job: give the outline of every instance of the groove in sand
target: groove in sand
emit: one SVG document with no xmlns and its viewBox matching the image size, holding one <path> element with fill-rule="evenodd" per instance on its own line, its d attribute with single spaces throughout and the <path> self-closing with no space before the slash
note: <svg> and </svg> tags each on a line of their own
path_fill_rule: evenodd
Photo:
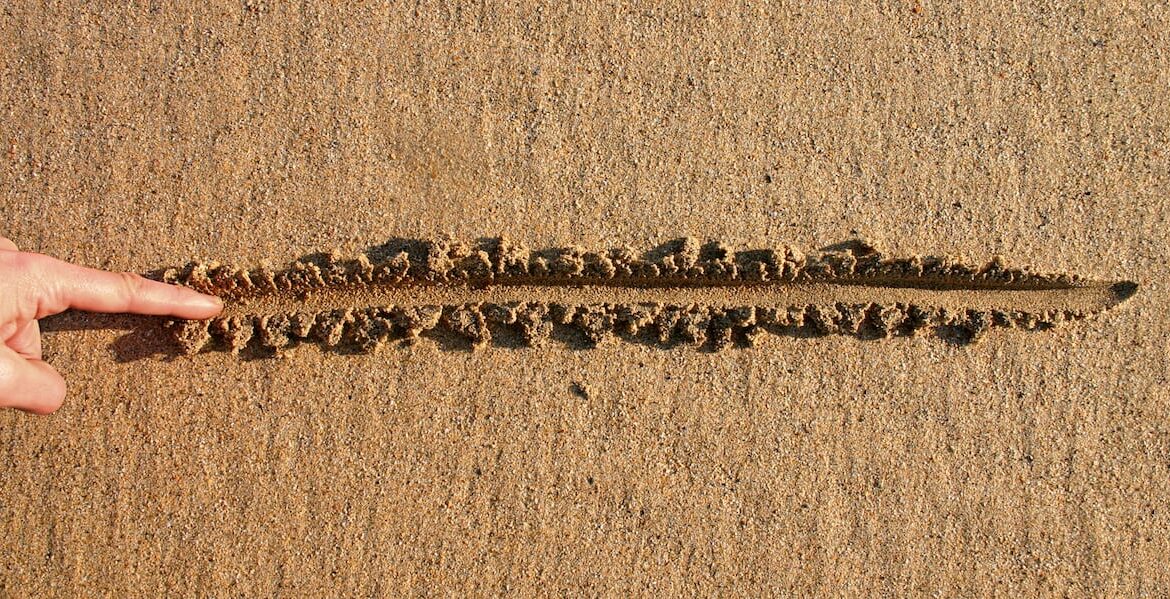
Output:
<svg viewBox="0 0 1170 599">
<path fill-rule="evenodd" d="M 224 317 L 330 311 L 360 307 L 398 306 L 402 307 L 524 303 L 533 302 L 579 305 L 607 304 L 696 305 L 725 308 L 744 306 L 781 306 L 873 303 L 929 306 L 937 308 L 1041 312 L 1055 311 L 1096 312 L 1104 310 L 1121 301 L 1121 294 L 1111 284 L 1097 283 L 1064 288 L 1034 289 L 995 288 L 945 289 L 906 287 L 839 282 L 678 286 L 621 285 L 571 282 L 519 283 L 510 281 L 477 287 L 457 284 L 408 284 L 354 287 L 333 287 L 297 292 L 280 292 L 243 298 L 227 305 Z"/>
<path fill-rule="evenodd" d="M 689 237 L 639 255 L 628 249 L 601 251 L 568 248 L 532 251 L 499 238 L 464 244 L 448 240 L 394 241 L 353 259 L 321 254 L 309 256 L 281 270 L 198 264 L 162 272 L 159 278 L 224 297 L 226 313 L 208 322 L 177 321 L 170 324 L 178 345 L 188 354 L 212 348 L 274 353 L 301 342 L 368 351 L 392 340 L 412 341 L 438 328 L 480 346 L 501 333 L 519 338 L 522 344 L 539 345 L 565 327 L 588 346 L 613 338 L 648 341 L 668 346 L 682 343 L 721 348 L 737 342 L 749 346 L 763 332 L 801 336 L 845 334 L 874 339 L 933 331 L 952 341 L 971 342 L 993 327 L 1038 330 L 1101 313 L 1130 297 L 1138 287 L 1131 282 L 1091 281 L 1069 274 L 1038 274 L 1023 268 L 1008 268 L 1000 257 L 978 266 L 943 257 L 888 257 L 860 241 L 808 255 L 793 248 L 733 251 L 715 242 L 702 245 Z"/>
</svg>

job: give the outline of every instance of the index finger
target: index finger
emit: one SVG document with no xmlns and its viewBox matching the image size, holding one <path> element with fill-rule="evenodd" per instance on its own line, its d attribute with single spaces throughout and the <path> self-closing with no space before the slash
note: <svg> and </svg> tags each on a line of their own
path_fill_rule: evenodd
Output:
<svg viewBox="0 0 1170 599">
<path fill-rule="evenodd" d="M 44 276 L 58 312 L 71 308 L 94 312 L 117 313 L 130 313 L 148 315 L 165 315 L 189 319 L 206 319 L 218 315 L 223 309 L 222 299 L 200 293 L 188 288 L 150 280 L 133 273 L 117 273 L 87 268 L 46 257 Z"/>
</svg>

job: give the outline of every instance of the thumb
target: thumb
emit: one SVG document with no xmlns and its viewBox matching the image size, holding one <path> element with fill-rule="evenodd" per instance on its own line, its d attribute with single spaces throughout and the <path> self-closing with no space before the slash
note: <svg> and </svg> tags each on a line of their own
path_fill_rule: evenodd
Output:
<svg viewBox="0 0 1170 599">
<path fill-rule="evenodd" d="M 11 407 L 38 414 L 49 414 L 61 406 L 65 395 L 65 382 L 55 369 L 43 361 L 26 359 L 5 345 L 0 344 L 0 407 Z"/>
</svg>

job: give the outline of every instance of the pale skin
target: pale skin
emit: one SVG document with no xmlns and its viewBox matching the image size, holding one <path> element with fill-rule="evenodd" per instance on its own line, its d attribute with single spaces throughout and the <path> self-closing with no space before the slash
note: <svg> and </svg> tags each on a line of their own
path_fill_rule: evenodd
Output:
<svg viewBox="0 0 1170 599">
<path fill-rule="evenodd" d="M 186 288 L 149 280 L 132 273 L 117 273 L 85 268 L 39 254 L 20 251 L 13 241 L 0 237 L 0 408 L 10 407 L 38 414 L 49 414 L 61 406 L 66 394 L 66 385 L 59 373 L 42 359 L 39 319 L 71 309 L 95 312 L 161 315 L 190 319 L 204 319 L 216 316 L 224 308 L 221 300 Z"/>
</svg>

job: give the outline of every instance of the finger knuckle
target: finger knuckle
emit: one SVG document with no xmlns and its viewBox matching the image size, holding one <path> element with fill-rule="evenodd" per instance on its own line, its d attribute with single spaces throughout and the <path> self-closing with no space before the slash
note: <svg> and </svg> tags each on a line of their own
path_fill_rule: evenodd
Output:
<svg viewBox="0 0 1170 599">
<path fill-rule="evenodd" d="M 118 273 L 122 289 L 126 297 L 134 297 L 140 294 L 146 279 L 135 273 L 123 272 Z"/>
</svg>

